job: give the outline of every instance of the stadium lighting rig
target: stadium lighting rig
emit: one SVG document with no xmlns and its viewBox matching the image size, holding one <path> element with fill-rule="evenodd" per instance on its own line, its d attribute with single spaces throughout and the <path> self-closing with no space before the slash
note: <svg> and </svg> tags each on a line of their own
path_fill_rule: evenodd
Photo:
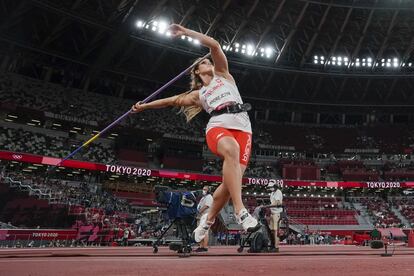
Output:
<svg viewBox="0 0 414 276">
<path fill-rule="evenodd" d="M 366 68 L 375 68 L 373 67 L 394 69 L 399 68 L 413 68 L 413 62 L 407 62 L 401 63 L 400 59 L 396 57 L 392 58 L 383 58 L 376 60 L 372 57 L 356 58 L 352 60 L 346 56 L 333 56 L 328 58 L 324 56 L 320 55 L 315 55 L 313 58 L 313 64 L 316 66 L 323 66 L 325 65 L 331 67 L 341 67 L 345 68 L 347 67 L 363 69 Z"/>
<path fill-rule="evenodd" d="M 151 32 L 157 33 L 162 36 L 167 37 L 171 37 L 171 32 L 167 31 L 167 29 L 169 25 L 166 21 L 162 20 L 158 21 L 156 20 L 148 22 L 146 22 L 142 20 L 137 20 L 136 23 L 136 27 L 139 29 L 147 30 Z M 201 44 L 200 43 L 197 39 L 193 39 L 190 37 L 185 36 L 181 36 L 181 40 L 185 40 L 196 46 Z"/>
<path fill-rule="evenodd" d="M 276 52 L 274 48 L 270 47 L 263 47 L 257 48 L 253 43 L 241 44 L 237 42 L 232 44 L 226 44 L 222 46 L 223 50 L 227 52 L 231 52 L 246 56 L 253 57 L 272 58 Z M 135 24 L 138 29 L 146 30 L 150 32 L 157 33 L 162 36 L 167 37 L 171 37 L 171 33 L 167 29 L 169 24 L 163 20 L 146 22 L 143 20 L 137 20 Z M 186 36 L 180 36 L 181 40 L 186 41 L 196 46 L 200 45 L 200 41 Z"/>
<path fill-rule="evenodd" d="M 379 68 L 392 69 L 403 69 L 414 68 L 413 62 L 403 62 L 397 57 L 392 57 L 377 59 L 370 57 L 361 57 L 351 58 L 347 56 L 340 56 L 342 55 L 327 57 L 320 55 L 314 55 L 312 65 L 320 67 L 325 66 L 331 68 L 354 68 L 358 70 L 363 70 Z M 261 47 L 255 46 L 253 42 L 243 43 L 236 42 L 229 44 L 223 44 L 222 49 L 226 52 L 230 52 L 239 55 L 249 57 L 258 57 L 268 59 L 274 57 L 277 51 L 273 47 L 267 46 Z M 167 31 L 169 24 L 167 21 L 162 19 L 158 20 L 147 21 L 140 19 L 135 22 L 135 24 L 138 29 L 154 33 L 166 38 L 171 37 L 171 32 Z M 194 46 L 199 46 L 201 41 L 185 36 L 181 36 L 180 40 L 185 41 Z"/>
<path fill-rule="evenodd" d="M 222 47 L 224 51 L 238 53 L 242 55 L 249 56 L 257 56 L 265 58 L 270 58 L 274 55 L 275 51 L 276 50 L 270 47 L 263 47 L 256 49 L 256 47 L 251 43 L 245 44 L 235 43 L 232 45 L 223 45 Z"/>
</svg>

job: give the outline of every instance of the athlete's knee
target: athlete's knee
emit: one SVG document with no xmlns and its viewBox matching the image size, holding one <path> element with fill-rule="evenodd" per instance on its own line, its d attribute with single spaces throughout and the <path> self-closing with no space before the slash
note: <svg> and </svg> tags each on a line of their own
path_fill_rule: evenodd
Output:
<svg viewBox="0 0 414 276">
<path fill-rule="evenodd" d="M 220 187 L 216 189 L 216 190 L 213 194 L 213 200 L 218 201 L 228 201 L 230 197 L 230 194 L 227 189 L 223 188 L 224 187 Z"/>
<path fill-rule="evenodd" d="M 226 137 L 221 139 L 223 140 L 221 141 L 219 141 L 218 149 L 220 154 L 224 157 L 225 161 L 226 159 L 231 160 L 238 160 L 239 158 L 240 152 L 240 148 L 237 142 L 233 139 L 226 139 Z"/>
<path fill-rule="evenodd" d="M 226 191 L 227 192 L 224 192 L 220 194 L 213 194 L 213 200 L 216 201 L 220 201 L 225 203 L 223 204 L 227 204 L 230 198 L 230 193 Z"/>
</svg>

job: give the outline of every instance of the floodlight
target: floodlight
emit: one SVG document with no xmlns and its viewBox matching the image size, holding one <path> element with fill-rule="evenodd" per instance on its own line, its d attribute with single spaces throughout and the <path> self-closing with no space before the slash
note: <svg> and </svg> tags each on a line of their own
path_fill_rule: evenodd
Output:
<svg viewBox="0 0 414 276">
<path fill-rule="evenodd" d="M 144 26 L 144 22 L 142 20 L 138 20 L 136 23 L 136 25 L 138 28 L 142 28 Z"/>
</svg>

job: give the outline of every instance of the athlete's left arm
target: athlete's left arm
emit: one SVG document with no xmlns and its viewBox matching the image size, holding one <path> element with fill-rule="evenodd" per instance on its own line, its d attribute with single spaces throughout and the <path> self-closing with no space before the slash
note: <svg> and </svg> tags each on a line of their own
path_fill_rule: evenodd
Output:
<svg viewBox="0 0 414 276">
<path fill-rule="evenodd" d="M 169 29 L 174 37 L 185 35 L 198 40 L 204 46 L 210 48 L 211 55 L 214 65 L 215 74 L 223 77 L 235 83 L 234 79 L 229 72 L 228 63 L 227 59 L 218 41 L 208 36 L 203 34 L 186 28 L 180 25 L 176 24 L 172 24 Z"/>
</svg>

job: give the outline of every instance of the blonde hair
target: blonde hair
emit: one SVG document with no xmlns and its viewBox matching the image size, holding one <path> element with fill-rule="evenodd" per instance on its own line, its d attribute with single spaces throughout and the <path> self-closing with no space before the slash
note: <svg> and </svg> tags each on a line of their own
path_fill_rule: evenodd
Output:
<svg viewBox="0 0 414 276">
<path fill-rule="evenodd" d="M 198 64 L 197 65 L 193 67 L 190 74 L 191 78 L 190 86 L 190 90 L 180 94 L 176 100 L 176 102 L 180 101 L 181 99 L 191 92 L 195 90 L 201 89 L 203 87 L 203 83 L 201 78 L 194 72 L 199 69 L 198 68 L 199 64 L 203 59 L 204 58 L 199 58 L 194 62 Z M 185 115 L 187 123 L 189 122 L 197 115 L 202 111 L 202 107 L 196 105 L 193 105 L 189 106 L 182 106 L 179 111 L 178 113 L 182 113 Z"/>
</svg>

